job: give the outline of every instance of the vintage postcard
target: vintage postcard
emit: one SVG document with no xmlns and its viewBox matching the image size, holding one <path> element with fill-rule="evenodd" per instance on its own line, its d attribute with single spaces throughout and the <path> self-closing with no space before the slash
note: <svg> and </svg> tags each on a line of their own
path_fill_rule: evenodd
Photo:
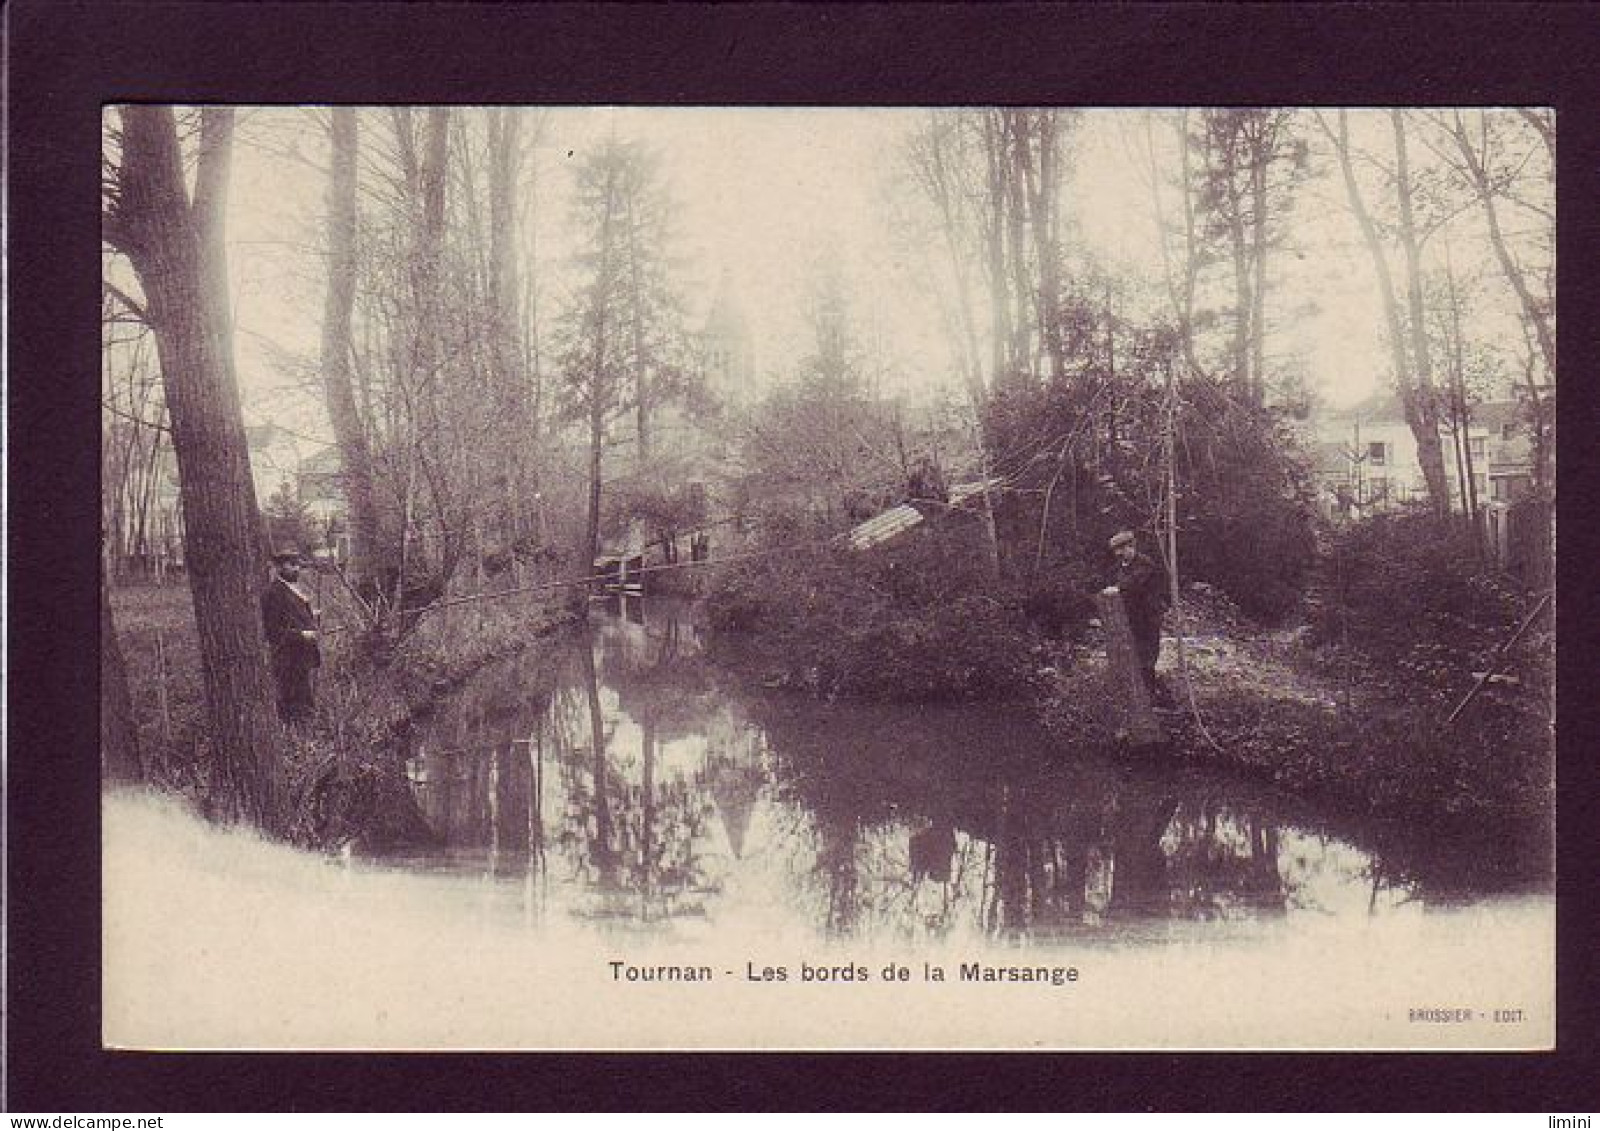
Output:
<svg viewBox="0 0 1600 1131">
<path fill-rule="evenodd" d="M 1547 108 L 299 106 L 110 104 L 103 113 L 102 503 L 103 1032 L 106 1048 L 209 1050 L 1537 1050 L 1555 1047 L 1554 675 L 1555 114 Z"/>
</svg>

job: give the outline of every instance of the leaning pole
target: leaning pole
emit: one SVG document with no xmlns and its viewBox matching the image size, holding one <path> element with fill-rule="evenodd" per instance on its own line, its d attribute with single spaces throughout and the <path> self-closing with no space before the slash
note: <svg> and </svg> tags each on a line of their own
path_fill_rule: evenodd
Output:
<svg viewBox="0 0 1600 1131">
<path fill-rule="evenodd" d="M 1119 715 L 1119 736 L 1134 745 L 1157 745 L 1165 741 L 1165 735 L 1140 669 L 1133 636 L 1121 593 L 1101 593 L 1096 596 L 1099 614 L 1107 642 L 1107 682 Z"/>
</svg>

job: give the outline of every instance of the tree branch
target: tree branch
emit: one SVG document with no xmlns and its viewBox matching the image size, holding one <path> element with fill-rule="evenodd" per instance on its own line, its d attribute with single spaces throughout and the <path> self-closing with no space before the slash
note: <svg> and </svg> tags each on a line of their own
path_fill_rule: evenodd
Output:
<svg viewBox="0 0 1600 1131">
<path fill-rule="evenodd" d="M 149 326 L 149 317 L 144 307 L 111 282 L 102 279 L 102 289 L 113 298 L 123 305 L 126 309 L 144 323 Z"/>
</svg>

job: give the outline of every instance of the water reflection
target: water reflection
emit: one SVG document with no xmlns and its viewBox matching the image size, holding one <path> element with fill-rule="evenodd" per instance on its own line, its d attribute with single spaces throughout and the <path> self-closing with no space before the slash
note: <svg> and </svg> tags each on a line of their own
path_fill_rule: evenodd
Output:
<svg viewBox="0 0 1600 1131">
<path fill-rule="evenodd" d="M 1415 912 L 1432 886 L 1427 858 L 1347 822 L 1334 821 L 1242 782 L 1158 763 L 1119 765 L 1065 751 L 1014 709 L 827 704 L 757 691 L 710 662 L 688 609 L 633 600 L 577 638 L 487 671 L 445 705 L 415 750 L 410 769 L 423 810 L 449 849 L 409 864 L 464 871 L 490 883 L 531 922 L 552 914 L 604 921 L 622 930 L 697 932 L 742 927 L 785 934 L 907 939 L 986 938 L 1016 942 L 1185 937 L 1312 919 Z"/>
</svg>

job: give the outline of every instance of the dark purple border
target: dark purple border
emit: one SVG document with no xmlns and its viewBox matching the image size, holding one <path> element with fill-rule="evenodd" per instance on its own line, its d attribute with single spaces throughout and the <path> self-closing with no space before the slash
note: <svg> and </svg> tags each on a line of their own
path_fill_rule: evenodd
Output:
<svg viewBox="0 0 1600 1131">
<path fill-rule="evenodd" d="M 1597 110 L 1591 75 L 1600 69 L 1600 20 L 1585 5 L 1227 5 L 633 6 L 346 3 L 21 3 L 8 6 L 10 458 L 7 1075 L 9 1109 L 54 1112 L 228 1110 L 1063 1110 L 1350 1109 L 1588 1111 L 1595 1106 L 1594 916 L 1596 733 L 1592 683 L 1595 447 L 1595 295 Z M 98 105 L 114 100 L 266 102 L 1016 103 L 1551 104 L 1562 112 L 1562 389 L 1560 1051 L 1552 1055 L 791 1055 L 417 1056 L 105 1054 L 98 1047 L 99 944 L 95 585 L 97 522 Z"/>
</svg>

